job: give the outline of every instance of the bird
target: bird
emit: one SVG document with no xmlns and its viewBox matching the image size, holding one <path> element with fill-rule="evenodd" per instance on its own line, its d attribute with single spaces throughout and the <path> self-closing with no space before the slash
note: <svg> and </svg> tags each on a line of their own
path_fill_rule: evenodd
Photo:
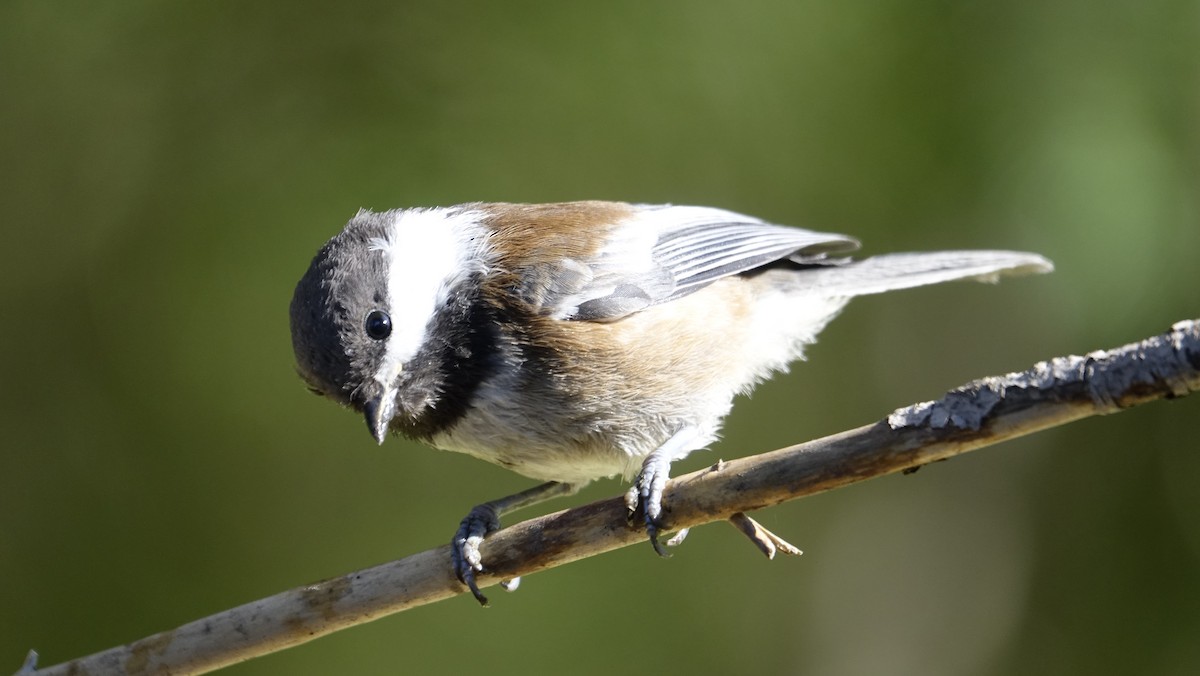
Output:
<svg viewBox="0 0 1200 676">
<path fill-rule="evenodd" d="M 290 306 L 291 334 L 298 372 L 312 391 L 362 414 L 376 443 L 398 435 L 485 460 L 543 483 L 528 490 L 475 506 L 460 523 L 451 544 L 453 572 L 483 606 L 488 604 L 475 579 L 485 569 L 478 546 L 508 512 L 575 491 L 595 479 L 618 476 L 632 481 L 625 500 L 659 554 L 663 491 L 673 463 L 714 442 L 735 398 L 796 361 L 852 297 L 961 279 L 996 281 L 1001 276 L 1050 272 L 1053 263 L 1036 253 L 996 250 L 896 253 L 853 259 L 847 255 L 861 246 L 854 237 L 780 225 L 717 207 L 578 201 L 541 204 L 486 203 L 360 211 L 319 250 L 296 286 Z"/>
</svg>

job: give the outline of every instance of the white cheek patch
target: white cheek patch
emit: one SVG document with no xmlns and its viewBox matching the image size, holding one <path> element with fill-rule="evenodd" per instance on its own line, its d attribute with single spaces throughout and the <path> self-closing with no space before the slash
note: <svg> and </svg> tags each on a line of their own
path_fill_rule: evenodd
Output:
<svg viewBox="0 0 1200 676">
<path fill-rule="evenodd" d="M 394 211 L 387 236 L 370 241 L 369 250 L 385 257 L 387 273 L 387 303 L 393 326 L 379 371 L 375 375 L 375 380 L 386 386 L 391 386 L 407 362 L 416 354 L 425 340 L 428 323 L 438 308 L 446 302 L 450 290 L 460 281 L 473 273 L 487 271 L 488 252 L 487 248 L 488 230 L 480 224 L 484 216 L 481 212 L 436 208 Z"/>
</svg>

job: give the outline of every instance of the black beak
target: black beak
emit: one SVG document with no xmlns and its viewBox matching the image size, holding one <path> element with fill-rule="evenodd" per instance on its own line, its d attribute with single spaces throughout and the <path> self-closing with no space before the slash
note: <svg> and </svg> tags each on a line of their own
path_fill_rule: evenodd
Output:
<svg viewBox="0 0 1200 676">
<path fill-rule="evenodd" d="M 395 413 L 395 407 L 396 391 L 392 388 L 385 388 L 374 382 L 365 388 L 367 396 L 363 409 L 367 426 L 374 439 L 381 445 L 386 439 L 391 421 Z"/>
</svg>

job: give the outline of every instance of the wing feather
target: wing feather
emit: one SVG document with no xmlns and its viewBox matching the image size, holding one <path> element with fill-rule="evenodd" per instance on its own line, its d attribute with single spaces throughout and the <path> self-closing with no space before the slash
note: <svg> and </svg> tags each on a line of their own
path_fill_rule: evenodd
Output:
<svg viewBox="0 0 1200 676">
<path fill-rule="evenodd" d="M 565 319 L 596 321 L 612 321 L 650 306 L 670 301 L 698 290 L 720 278 L 752 270 L 775 261 L 796 256 L 818 259 L 828 254 L 856 249 L 859 243 L 851 237 L 770 224 L 749 216 L 707 207 L 639 205 L 632 217 L 614 226 L 608 242 L 592 260 L 572 260 L 568 267 L 584 265 L 593 272 L 581 285 L 565 293 L 543 299 L 551 315 Z"/>
</svg>

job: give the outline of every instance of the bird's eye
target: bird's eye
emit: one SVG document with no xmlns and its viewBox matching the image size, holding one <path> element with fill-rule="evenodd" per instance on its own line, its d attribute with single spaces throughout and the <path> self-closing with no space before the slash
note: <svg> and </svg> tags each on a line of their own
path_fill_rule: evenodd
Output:
<svg viewBox="0 0 1200 676">
<path fill-rule="evenodd" d="M 369 337 L 375 340 L 382 340 L 388 337 L 392 330 L 392 322 L 390 316 L 386 313 L 380 310 L 373 310 L 367 315 L 364 326 L 366 332 Z"/>
</svg>

